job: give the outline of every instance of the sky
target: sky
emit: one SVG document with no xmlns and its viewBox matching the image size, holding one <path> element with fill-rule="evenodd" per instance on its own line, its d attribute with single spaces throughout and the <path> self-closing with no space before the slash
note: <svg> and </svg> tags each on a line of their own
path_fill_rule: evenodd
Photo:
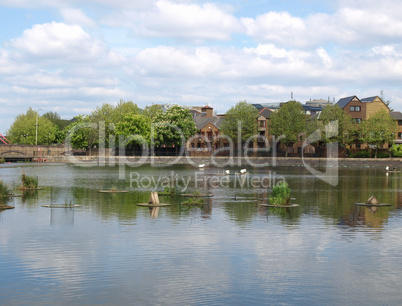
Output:
<svg viewBox="0 0 402 306">
<path fill-rule="evenodd" d="M 141 108 L 151 104 L 173 103 L 197 106 L 210 105 L 219 113 L 223 113 L 240 101 L 255 103 L 288 101 L 291 97 L 303 103 L 311 99 L 328 99 L 337 101 L 343 97 L 356 95 L 361 98 L 383 94 L 395 110 L 402 111 L 402 2 L 386 0 L 320 0 L 210 0 L 19 0 L 0 0 L 0 133 L 5 134 L 17 116 L 31 107 L 42 114 L 52 110 L 66 120 L 80 114 L 87 114 L 104 103 L 115 104 L 122 100 L 135 102 Z"/>
</svg>

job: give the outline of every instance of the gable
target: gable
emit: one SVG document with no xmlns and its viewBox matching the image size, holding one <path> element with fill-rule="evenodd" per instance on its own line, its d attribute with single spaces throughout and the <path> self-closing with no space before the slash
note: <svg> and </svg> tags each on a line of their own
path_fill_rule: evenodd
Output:
<svg viewBox="0 0 402 306">
<path fill-rule="evenodd" d="M 337 105 L 341 108 L 343 109 L 344 108 L 351 102 L 362 102 L 356 97 L 358 96 L 349 96 L 351 97 L 346 97 L 339 100 L 336 104 Z"/>
</svg>

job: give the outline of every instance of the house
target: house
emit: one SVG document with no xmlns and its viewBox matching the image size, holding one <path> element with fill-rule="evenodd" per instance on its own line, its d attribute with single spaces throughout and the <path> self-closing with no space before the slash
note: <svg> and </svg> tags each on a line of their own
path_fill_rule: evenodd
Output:
<svg viewBox="0 0 402 306">
<path fill-rule="evenodd" d="M 215 149 L 221 148 L 225 143 L 224 139 L 220 139 L 220 134 L 219 129 L 222 122 L 223 117 L 219 116 L 215 116 L 213 112 L 213 108 L 209 106 L 205 106 L 201 108 L 201 113 L 193 112 L 194 117 L 193 119 L 195 123 L 196 127 L 198 131 L 196 135 L 189 139 L 187 146 L 188 149 L 194 152 L 200 152 L 211 151 Z"/>
<path fill-rule="evenodd" d="M 259 112 L 257 116 L 257 124 L 258 136 L 257 141 L 254 146 L 256 148 L 261 149 L 269 147 L 267 142 L 269 142 L 271 137 L 269 133 L 269 122 L 270 116 L 274 112 L 267 108 L 262 108 Z"/>
<path fill-rule="evenodd" d="M 376 96 L 365 98 L 360 100 L 357 96 L 349 96 L 351 97 L 346 97 L 339 100 L 336 104 L 352 117 L 352 120 L 356 123 L 360 123 L 364 120 L 366 120 L 375 113 L 383 109 L 389 112 L 388 106 L 384 103 L 380 97 Z"/>
<path fill-rule="evenodd" d="M 400 144 L 402 144 L 402 113 L 394 111 L 395 112 L 390 112 L 390 117 L 397 121 L 398 128 L 397 135 L 395 142 L 395 143 Z"/>
</svg>

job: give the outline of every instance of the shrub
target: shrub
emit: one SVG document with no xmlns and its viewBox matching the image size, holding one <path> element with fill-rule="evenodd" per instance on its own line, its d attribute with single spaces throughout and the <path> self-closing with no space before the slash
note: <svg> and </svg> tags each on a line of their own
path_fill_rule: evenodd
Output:
<svg viewBox="0 0 402 306">
<path fill-rule="evenodd" d="M 33 177 L 27 176 L 24 174 L 22 176 L 22 180 L 23 188 L 34 189 L 38 187 L 38 179 L 37 177 Z"/>
<path fill-rule="evenodd" d="M 394 144 L 390 149 L 390 151 L 394 157 L 402 157 L 402 144 L 398 145 Z"/>
<path fill-rule="evenodd" d="M 350 154 L 350 157 L 353 158 L 369 158 L 371 157 L 370 152 L 369 152 L 366 150 L 361 150 L 353 154 Z"/>
<path fill-rule="evenodd" d="M 378 152 L 377 157 L 378 158 L 389 158 L 390 156 L 390 154 L 386 152 Z"/>
<path fill-rule="evenodd" d="M 0 158 L 0 164 L 4 164 L 5 163 L 5 159 L 4 158 Z"/>
<path fill-rule="evenodd" d="M 180 193 L 179 188 L 177 186 L 171 187 L 167 187 L 169 186 L 165 187 L 164 192 L 164 193 L 174 195 L 179 195 Z"/>
<path fill-rule="evenodd" d="M 286 182 L 281 182 L 274 186 L 273 188 L 270 197 L 269 195 L 269 200 L 271 204 L 276 205 L 285 205 L 289 204 L 290 200 L 291 190 L 289 186 Z"/>
<path fill-rule="evenodd" d="M 1 180 L 0 182 L 0 197 L 7 196 L 11 194 L 11 191 L 6 184 L 4 184 Z"/>
</svg>

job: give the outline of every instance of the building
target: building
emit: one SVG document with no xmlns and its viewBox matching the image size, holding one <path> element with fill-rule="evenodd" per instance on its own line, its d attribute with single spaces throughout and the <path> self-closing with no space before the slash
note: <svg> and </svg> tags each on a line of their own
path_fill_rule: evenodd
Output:
<svg viewBox="0 0 402 306">
<path fill-rule="evenodd" d="M 271 140 L 271 136 L 269 132 L 269 122 L 270 116 L 274 112 L 267 108 L 263 108 L 263 110 L 262 108 L 257 116 L 257 123 L 258 137 L 254 147 L 260 149 L 267 148 L 269 147 L 269 143 Z"/>
<path fill-rule="evenodd" d="M 397 112 L 393 111 L 395 112 L 390 112 L 390 117 L 397 121 L 398 127 L 397 136 L 395 142 L 395 143 L 400 144 L 402 144 L 402 114 L 401 112 Z"/>
<path fill-rule="evenodd" d="M 389 112 L 388 106 L 384 103 L 380 97 L 376 96 L 365 98 L 360 100 L 357 96 L 349 96 L 351 97 L 346 97 L 339 100 L 336 104 L 352 117 L 352 120 L 356 123 L 360 123 L 364 120 L 366 120 L 375 113 L 381 110 L 385 110 L 385 111 Z"/>
<path fill-rule="evenodd" d="M 306 105 L 314 107 L 319 107 L 324 108 L 322 107 L 333 105 L 333 101 L 332 103 L 328 98 L 328 100 L 320 99 L 313 99 L 315 100 L 306 101 Z"/>
<path fill-rule="evenodd" d="M 222 122 L 223 117 L 214 115 L 213 108 L 209 106 L 204 106 L 199 113 L 193 111 L 193 117 L 196 127 L 198 131 L 196 135 L 191 138 L 190 139 L 187 144 L 187 148 L 191 151 L 197 153 L 211 152 L 224 146 L 226 142 L 221 137 L 219 129 Z"/>
</svg>

